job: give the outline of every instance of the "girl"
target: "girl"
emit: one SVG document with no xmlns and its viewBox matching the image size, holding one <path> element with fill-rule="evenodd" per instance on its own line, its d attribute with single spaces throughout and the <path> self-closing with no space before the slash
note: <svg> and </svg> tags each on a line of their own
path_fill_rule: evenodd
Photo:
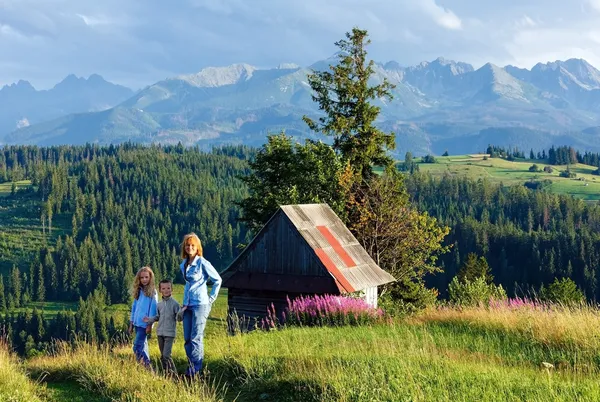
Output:
<svg viewBox="0 0 600 402">
<path fill-rule="evenodd" d="M 199 237 L 193 232 L 183 237 L 181 257 L 183 258 L 180 268 L 185 280 L 183 303 L 181 311 L 183 318 L 184 346 L 189 363 L 186 375 L 191 376 L 201 372 L 203 363 L 204 352 L 203 341 L 204 330 L 211 307 L 217 296 L 223 280 L 210 262 L 203 257 L 202 247 Z M 207 281 L 210 277 L 214 283 L 209 297 L 207 289 Z"/>
<path fill-rule="evenodd" d="M 156 316 L 157 312 L 157 293 L 155 289 L 154 274 L 150 267 L 142 267 L 137 273 L 134 282 L 132 291 L 134 299 L 131 310 L 129 331 L 130 335 L 135 329 L 135 336 L 133 346 L 133 350 L 137 360 L 142 362 L 144 365 L 149 367 L 150 361 L 147 338 L 152 329 L 152 323 L 148 324 L 143 321 L 144 316 Z"/>
</svg>

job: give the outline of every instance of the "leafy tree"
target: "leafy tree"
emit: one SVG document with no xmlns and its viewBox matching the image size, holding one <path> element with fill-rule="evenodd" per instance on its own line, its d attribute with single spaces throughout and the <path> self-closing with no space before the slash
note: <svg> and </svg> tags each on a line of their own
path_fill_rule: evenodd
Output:
<svg viewBox="0 0 600 402">
<path fill-rule="evenodd" d="M 389 169 L 380 177 L 375 177 L 352 191 L 349 200 L 350 217 L 348 226 L 372 258 L 385 270 L 397 279 L 397 282 L 385 286 L 382 293 L 388 290 L 393 291 L 397 298 L 403 298 L 403 290 L 409 290 L 411 283 L 420 283 L 425 275 L 441 271 L 435 263 L 439 254 L 446 252 L 450 248 L 442 246 L 442 241 L 449 232 L 449 228 L 440 226 L 435 218 L 420 212 L 411 206 L 402 175 L 393 169 Z"/>
<path fill-rule="evenodd" d="M 304 115 L 303 119 L 311 130 L 334 136 L 334 149 L 340 152 L 344 159 L 348 160 L 357 175 L 367 179 L 373 174 L 372 165 L 390 167 L 394 161 L 387 155 L 387 151 L 395 148 L 395 133 L 385 133 L 373 125 L 381 109 L 372 104 L 371 100 L 382 99 L 393 100 L 391 90 L 395 87 L 385 79 L 379 85 L 371 86 L 368 81 L 374 72 L 372 60 L 366 63 L 366 47 L 369 43 L 367 31 L 353 28 L 352 32 L 345 33 L 347 38 L 334 43 L 339 48 L 337 64 L 330 66 L 330 71 L 315 71 L 308 75 L 308 82 L 314 92 L 312 98 L 325 114 L 316 121 Z"/>
<path fill-rule="evenodd" d="M 448 150 L 444 150 L 446 151 L 441 155 L 445 157 L 449 156 Z"/>
<path fill-rule="evenodd" d="M 540 172 L 542 171 L 540 167 L 537 164 L 533 164 L 533 165 L 529 167 L 529 171 L 532 172 Z"/>
<path fill-rule="evenodd" d="M 345 193 L 343 185 L 343 166 L 341 160 L 331 147 L 321 142 L 306 140 L 304 145 L 293 143 L 292 138 L 282 134 L 268 136 L 267 142 L 258 152 L 254 161 L 249 163 L 253 170 L 253 174 L 240 178 L 248 185 L 249 196 L 239 203 L 243 211 L 243 215 L 240 220 L 246 223 L 251 231 L 256 233 L 281 205 L 303 203 L 328 203 L 337 214 L 344 218 L 345 198 Z"/>
</svg>

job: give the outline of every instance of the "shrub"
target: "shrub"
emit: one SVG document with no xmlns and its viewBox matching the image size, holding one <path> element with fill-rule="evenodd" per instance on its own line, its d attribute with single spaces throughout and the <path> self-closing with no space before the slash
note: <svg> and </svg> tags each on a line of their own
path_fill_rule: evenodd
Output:
<svg viewBox="0 0 600 402">
<path fill-rule="evenodd" d="M 317 295 L 313 296 L 303 296 L 290 300 L 288 297 L 288 305 L 286 313 L 284 315 L 284 322 L 286 325 L 309 326 L 324 326 L 365 325 L 371 324 L 383 321 L 384 317 L 383 310 L 374 308 L 369 305 L 362 299 L 352 297 L 328 295 L 322 296 Z"/>
<path fill-rule="evenodd" d="M 592 173 L 595 175 L 600 175 L 600 167 Z"/>
<path fill-rule="evenodd" d="M 430 154 L 427 155 L 423 157 L 422 158 L 422 163 L 435 163 L 437 162 L 434 156 Z"/>
<path fill-rule="evenodd" d="M 532 164 L 534 165 L 530 166 L 529 171 L 532 172 L 540 172 L 543 170 L 536 164 Z"/>
<path fill-rule="evenodd" d="M 544 172 L 549 173 L 553 173 L 553 168 L 550 166 L 545 166 L 543 170 Z"/>
<path fill-rule="evenodd" d="M 546 180 L 539 181 L 531 180 L 524 183 L 524 186 L 530 189 L 535 190 L 545 190 L 549 188 L 552 184 L 552 181 L 548 179 L 544 179 Z"/>
<path fill-rule="evenodd" d="M 449 295 L 451 303 L 461 306 L 474 306 L 484 304 L 488 304 L 492 301 L 497 300 L 502 300 L 507 298 L 506 292 L 501 285 L 488 284 L 483 276 L 470 280 L 459 281 L 457 277 L 454 277 L 449 286 Z"/>
<path fill-rule="evenodd" d="M 379 304 L 384 310 L 387 315 L 394 316 L 398 316 L 407 314 L 411 314 L 431 306 L 435 304 L 439 295 L 437 290 L 426 288 L 423 282 L 404 278 L 395 282 L 395 286 L 391 287 L 385 294 L 380 297 Z"/>
<path fill-rule="evenodd" d="M 582 291 L 577 286 L 574 281 L 569 278 L 563 278 L 561 279 L 555 278 L 554 282 L 547 287 L 541 286 L 539 298 L 543 301 L 565 305 L 575 305 L 585 303 L 585 297 Z"/>
<path fill-rule="evenodd" d="M 441 155 L 445 157 L 449 156 L 449 154 L 447 150 L 445 150 L 445 152 Z"/>
<path fill-rule="evenodd" d="M 561 171 L 559 175 L 560 177 L 569 178 L 574 178 L 576 177 L 576 173 L 572 172 L 571 171 L 567 169 L 568 170 Z"/>
</svg>

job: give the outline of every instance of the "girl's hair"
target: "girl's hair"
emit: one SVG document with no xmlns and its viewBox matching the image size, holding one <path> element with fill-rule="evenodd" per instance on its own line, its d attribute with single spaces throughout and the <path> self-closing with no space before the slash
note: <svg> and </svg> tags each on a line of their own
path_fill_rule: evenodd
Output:
<svg viewBox="0 0 600 402">
<path fill-rule="evenodd" d="M 187 259 L 188 256 L 185 250 L 186 245 L 191 243 L 196 245 L 197 249 L 197 255 L 202 257 L 203 255 L 203 251 L 200 239 L 199 238 L 196 234 L 192 232 L 193 233 L 186 234 L 183 239 L 181 247 L 181 257 L 185 259 Z"/>
<path fill-rule="evenodd" d="M 154 296 L 155 292 L 155 277 L 153 272 L 151 268 L 146 266 L 139 269 L 135 277 L 132 291 L 134 299 L 139 299 L 140 291 L 142 287 L 140 279 L 141 272 L 148 272 L 150 277 L 149 283 L 143 289 L 144 294 L 148 297 Z"/>
</svg>

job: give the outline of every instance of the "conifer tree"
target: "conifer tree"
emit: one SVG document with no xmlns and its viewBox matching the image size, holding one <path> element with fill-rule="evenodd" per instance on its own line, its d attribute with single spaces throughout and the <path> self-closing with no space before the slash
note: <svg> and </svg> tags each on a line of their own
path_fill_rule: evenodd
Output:
<svg viewBox="0 0 600 402">
<path fill-rule="evenodd" d="M 386 133 L 375 127 L 374 123 L 380 112 L 380 108 L 371 103 L 374 99 L 392 100 L 393 96 L 391 91 L 395 86 L 384 79 L 380 84 L 372 86 L 369 80 L 374 73 L 373 60 L 367 61 L 366 47 L 370 44 L 367 31 L 354 27 L 351 32 L 346 33 L 346 38 L 335 43 L 339 49 L 337 64 L 329 67 L 330 71 L 316 71 L 308 75 L 308 81 L 314 93 L 311 97 L 325 114 L 316 121 L 304 115 L 303 119 L 311 129 L 334 137 L 334 148 L 350 163 L 356 174 L 366 179 L 373 174 L 372 165 L 387 167 L 393 165 L 393 161 L 386 152 L 395 148 L 395 133 Z"/>
</svg>

